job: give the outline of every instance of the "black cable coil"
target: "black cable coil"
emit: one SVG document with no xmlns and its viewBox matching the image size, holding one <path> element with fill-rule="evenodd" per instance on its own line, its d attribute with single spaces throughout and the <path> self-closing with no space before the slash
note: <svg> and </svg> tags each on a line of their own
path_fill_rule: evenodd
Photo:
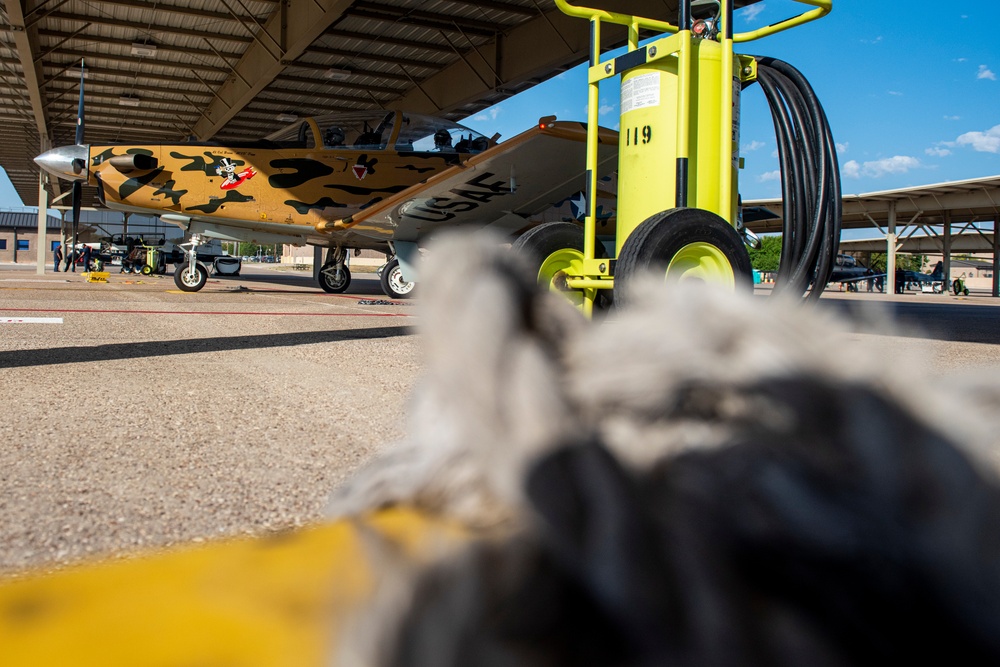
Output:
<svg viewBox="0 0 1000 667">
<path fill-rule="evenodd" d="M 770 57 L 757 57 L 757 77 L 770 107 L 776 135 L 781 173 L 783 208 L 783 239 L 775 293 L 804 294 L 808 288 L 807 299 L 814 300 L 819 298 L 833 271 L 840 242 L 842 211 L 840 173 L 834 140 L 824 111 L 810 84 L 800 72 L 785 62 Z"/>
</svg>

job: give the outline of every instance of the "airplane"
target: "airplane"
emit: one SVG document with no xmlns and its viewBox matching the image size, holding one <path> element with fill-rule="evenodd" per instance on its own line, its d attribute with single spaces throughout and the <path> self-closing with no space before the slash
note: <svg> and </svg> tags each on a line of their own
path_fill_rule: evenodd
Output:
<svg viewBox="0 0 1000 667">
<path fill-rule="evenodd" d="M 928 274 L 916 271 L 896 269 L 896 293 L 904 293 L 907 285 L 919 285 L 920 290 L 925 292 L 942 293 L 945 291 L 945 279 L 943 265 L 943 261 L 938 261 L 932 273 Z"/>
<path fill-rule="evenodd" d="M 195 249 L 204 238 L 271 244 L 311 245 L 329 248 L 319 273 L 319 287 L 330 293 L 343 293 L 350 283 L 349 250 L 369 249 L 384 252 L 389 259 L 380 272 L 382 289 L 391 298 L 406 298 L 416 278 L 415 262 L 427 238 L 441 228 L 461 225 L 485 227 L 513 237 L 533 226 L 531 217 L 580 191 L 584 178 L 586 127 L 583 123 L 541 118 L 538 125 L 502 143 L 446 119 L 397 111 L 358 111 L 300 119 L 259 141 L 223 144 L 214 142 L 138 145 L 88 145 L 83 142 L 82 75 L 77 144 L 55 148 L 34 159 L 48 173 L 73 182 L 75 203 L 82 183 L 98 187 L 99 202 L 111 209 L 157 215 L 187 232 L 186 260 L 175 269 L 174 279 L 178 289 L 194 293 L 206 284 L 208 269 L 197 261 Z M 618 132 L 600 128 L 599 158 L 603 176 L 616 168 Z"/>
<path fill-rule="evenodd" d="M 862 281 L 873 281 L 873 285 L 881 292 L 883 288 L 883 283 L 886 273 L 877 273 L 873 270 L 860 264 L 852 255 L 838 254 L 828 282 L 833 283 L 841 283 L 847 285 L 848 291 L 857 291 L 857 284 Z"/>
</svg>

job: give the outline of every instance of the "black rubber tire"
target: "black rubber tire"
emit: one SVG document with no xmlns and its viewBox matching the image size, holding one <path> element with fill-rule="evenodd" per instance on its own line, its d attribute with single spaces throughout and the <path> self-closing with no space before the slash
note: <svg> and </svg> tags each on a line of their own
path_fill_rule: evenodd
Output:
<svg viewBox="0 0 1000 667">
<path fill-rule="evenodd" d="M 330 293 L 337 294 L 345 292 L 348 288 L 351 282 L 351 274 L 349 268 L 345 265 L 342 270 L 342 279 L 339 283 L 332 280 L 333 279 L 321 270 L 318 279 L 319 285 L 325 292 Z"/>
<path fill-rule="evenodd" d="M 559 251 L 569 249 L 577 251 L 582 254 L 584 250 L 584 228 L 577 224 L 566 222 L 552 222 L 539 225 L 529 230 L 516 239 L 512 245 L 512 250 L 526 259 L 529 265 L 532 277 L 542 289 L 552 289 L 551 281 L 540 275 L 544 265 L 551 256 Z M 609 308 L 612 303 L 612 290 L 596 290 L 594 305 L 599 311 Z M 595 249 L 595 257 L 602 258 L 607 256 L 604 246 L 599 242 Z"/>
<path fill-rule="evenodd" d="M 416 285 L 414 281 L 402 283 L 402 277 L 398 259 L 394 256 L 384 267 L 379 277 L 381 287 L 385 295 L 390 298 L 400 300 L 409 298 L 413 295 Z M 401 289 L 396 289 L 396 284 L 400 285 Z"/>
<path fill-rule="evenodd" d="M 197 276 L 197 280 L 193 282 L 185 282 L 183 279 L 184 273 L 188 266 L 186 262 L 182 264 L 175 265 L 174 278 L 175 285 L 182 291 L 189 292 L 196 292 L 202 289 L 206 284 L 208 277 L 207 271 L 203 265 L 199 263 L 195 264 Z"/>
<path fill-rule="evenodd" d="M 516 239 L 512 245 L 512 250 L 518 253 L 527 260 L 536 277 L 546 259 L 555 252 L 565 249 L 573 249 L 582 253 L 584 248 L 584 229 L 578 225 L 567 222 L 552 222 L 539 225 L 529 230 Z"/>
<path fill-rule="evenodd" d="M 140 268 L 140 273 L 147 276 L 152 274 L 154 269 L 149 264 L 145 264 Z"/>
<path fill-rule="evenodd" d="M 738 232 L 722 218 L 711 212 L 694 208 L 675 208 L 655 214 L 636 227 L 623 244 L 615 269 L 615 300 L 619 305 L 623 304 L 622 295 L 627 295 L 628 284 L 639 275 L 650 272 L 662 273 L 665 280 L 670 279 L 666 272 L 668 266 L 681 250 L 693 243 L 705 243 L 717 249 L 726 259 L 732 272 L 736 290 L 750 291 L 753 287 L 753 274 L 749 255 L 744 243 Z"/>
</svg>

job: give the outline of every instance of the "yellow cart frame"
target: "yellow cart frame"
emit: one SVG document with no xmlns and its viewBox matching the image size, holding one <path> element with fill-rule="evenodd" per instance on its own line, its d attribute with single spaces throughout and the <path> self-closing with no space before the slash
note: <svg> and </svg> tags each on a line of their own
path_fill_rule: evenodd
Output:
<svg viewBox="0 0 1000 667">
<path fill-rule="evenodd" d="M 786 20 L 749 32 L 733 33 L 733 0 L 721 0 L 721 23 L 718 27 L 719 73 L 715 81 L 701 81 L 696 64 L 698 46 L 705 40 L 692 31 L 691 0 L 681 0 L 677 26 L 669 22 L 574 5 L 564 0 L 555 0 L 558 8 L 565 14 L 591 21 L 590 65 L 588 71 L 588 120 L 584 246 L 580 272 L 564 272 L 563 287 L 583 292 L 583 311 L 589 315 L 593 309 L 596 290 L 614 288 L 614 260 L 596 257 L 597 242 L 595 208 L 597 180 L 599 86 L 601 81 L 670 59 L 676 72 L 676 109 L 670 110 L 675 116 L 675 165 L 664 164 L 668 160 L 652 158 L 659 176 L 672 169 L 675 177 L 660 180 L 671 184 L 677 207 L 695 206 L 719 215 L 734 227 L 737 215 L 737 155 L 731 148 L 735 141 L 738 154 L 738 117 L 734 120 L 734 80 L 726 75 L 728 63 L 734 63 L 739 82 L 754 81 L 756 74 L 755 60 L 734 54 L 734 43 L 753 41 L 821 18 L 832 10 L 832 0 L 795 0 L 813 8 Z M 627 237 L 650 212 L 649 205 L 633 206 L 638 201 L 655 195 L 646 188 L 628 183 L 619 173 L 619 209 L 616 251 L 620 252 Z M 692 185 L 688 178 L 691 155 L 692 121 L 695 117 L 699 125 L 717 133 L 719 150 L 709 160 L 716 164 L 702 164 L 695 176 L 705 187 L 695 189 L 704 194 L 689 199 Z M 604 61 L 600 59 L 601 28 L 606 23 L 621 25 L 628 28 L 628 45 L 626 54 Z M 658 32 L 662 35 L 640 47 L 639 34 L 642 29 Z M 631 129 L 622 124 L 620 151 L 631 143 Z M 630 207 L 642 213 L 633 215 Z"/>
</svg>

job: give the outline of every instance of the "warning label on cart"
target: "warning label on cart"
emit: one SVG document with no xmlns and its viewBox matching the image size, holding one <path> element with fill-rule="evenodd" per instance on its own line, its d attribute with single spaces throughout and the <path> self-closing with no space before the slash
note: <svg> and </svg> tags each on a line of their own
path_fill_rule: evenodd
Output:
<svg viewBox="0 0 1000 667">
<path fill-rule="evenodd" d="M 623 82 L 621 88 L 621 113 L 624 114 L 637 109 L 659 106 L 660 102 L 660 72 L 650 72 L 635 76 Z"/>
</svg>

